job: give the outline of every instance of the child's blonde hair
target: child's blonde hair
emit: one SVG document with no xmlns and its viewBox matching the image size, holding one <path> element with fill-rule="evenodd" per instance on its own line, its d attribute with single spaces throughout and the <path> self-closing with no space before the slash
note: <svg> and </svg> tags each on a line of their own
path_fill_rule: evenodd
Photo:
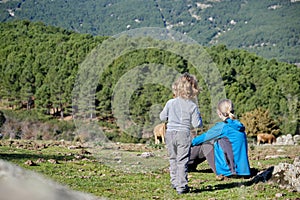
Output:
<svg viewBox="0 0 300 200">
<path fill-rule="evenodd" d="M 188 73 L 184 73 L 173 83 L 172 88 L 174 97 L 181 97 L 185 99 L 189 99 L 194 98 L 198 95 L 200 91 L 198 87 L 198 83 L 196 78 L 194 77 L 196 76 L 191 75 Z"/>
<path fill-rule="evenodd" d="M 224 99 L 220 101 L 219 101 L 217 109 L 218 109 L 218 111 L 219 117 L 221 115 L 224 117 L 220 117 L 226 119 L 227 118 L 234 119 L 236 118 L 234 114 L 234 109 L 232 101 L 228 99 Z"/>
</svg>

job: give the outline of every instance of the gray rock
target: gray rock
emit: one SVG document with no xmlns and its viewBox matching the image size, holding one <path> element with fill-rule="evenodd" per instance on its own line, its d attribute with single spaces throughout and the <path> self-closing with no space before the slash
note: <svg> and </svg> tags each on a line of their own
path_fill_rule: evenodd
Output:
<svg viewBox="0 0 300 200">
<path fill-rule="evenodd" d="M 45 178 L 39 174 L 31 172 L 3 160 L 0 160 L 0 188 L 1 200 L 18 200 L 22 199 L 27 200 L 55 200 L 59 199 L 70 200 L 98 200 L 101 199 L 90 194 L 85 193 L 72 190 L 55 182 Z"/>
<path fill-rule="evenodd" d="M 154 157 L 155 156 L 154 153 L 150 152 L 143 152 L 140 156 L 144 158 Z"/>
<path fill-rule="evenodd" d="M 286 134 L 288 135 L 283 135 L 276 138 L 276 143 L 275 141 L 274 145 L 298 145 L 300 142 L 300 135 L 291 136 L 293 135 L 290 134 Z"/>
<path fill-rule="evenodd" d="M 283 188 L 284 188 L 300 192 L 300 157 L 296 157 L 293 163 L 294 164 L 284 163 L 279 163 L 278 165 L 274 166 L 274 169 L 273 169 L 271 181 L 276 183 Z"/>
<path fill-rule="evenodd" d="M 300 142 L 300 135 L 295 135 L 294 134 L 293 139 L 296 144 L 299 144 Z"/>
</svg>

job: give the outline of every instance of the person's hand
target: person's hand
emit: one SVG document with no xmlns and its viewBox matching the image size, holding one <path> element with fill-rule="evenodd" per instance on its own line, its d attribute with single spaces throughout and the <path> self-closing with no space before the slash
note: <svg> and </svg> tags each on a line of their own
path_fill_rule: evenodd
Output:
<svg viewBox="0 0 300 200">
<path fill-rule="evenodd" d="M 191 143 L 191 147 L 192 147 L 196 146 L 194 138 Z"/>
<path fill-rule="evenodd" d="M 194 147 L 195 145 L 193 142 L 192 140 L 191 147 Z"/>
</svg>

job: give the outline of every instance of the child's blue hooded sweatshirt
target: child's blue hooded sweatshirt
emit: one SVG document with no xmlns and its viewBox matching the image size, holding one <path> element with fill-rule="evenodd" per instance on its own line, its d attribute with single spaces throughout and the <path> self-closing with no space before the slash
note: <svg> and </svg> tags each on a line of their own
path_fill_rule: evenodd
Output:
<svg viewBox="0 0 300 200">
<path fill-rule="evenodd" d="M 213 127 L 206 132 L 196 137 L 192 141 L 192 146 L 200 145 L 205 142 L 213 140 L 214 142 L 214 160 L 216 172 L 217 175 L 222 175 L 226 176 L 235 175 L 247 176 L 250 175 L 250 170 L 248 158 L 248 148 L 244 125 L 238 120 L 233 120 L 228 118 L 224 122 L 220 122 L 216 123 Z M 228 156 L 233 154 L 233 163 L 230 164 Z M 222 140 L 230 141 L 227 144 L 223 142 L 222 146 Z"/>
</svg>

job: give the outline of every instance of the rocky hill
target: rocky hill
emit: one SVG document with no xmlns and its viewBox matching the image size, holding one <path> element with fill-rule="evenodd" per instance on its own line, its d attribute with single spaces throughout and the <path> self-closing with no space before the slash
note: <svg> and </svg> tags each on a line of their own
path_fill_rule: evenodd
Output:
<svg viewBox="0 0 300 200">
<path fill-rule="evenodd" d="M 145 27 L 158 27 L 170 29 L 186 34 L 203 45 L 207 46 L 211 45 L 224 44 L 230 48 L 242 48 L 256 53 L 266 58 L 270 59 L 274 58 L 278 60 L 293 63 L 300 63 L 300 41 L 299 37 L 300 29 L 300 24 L 299 20 L 300 12 L 300 4 L 299 0 L 280 0 L 264 1 L 256 0 L 248 1 L 244 0 L 240 1 L 216 0 L 189 0 L 185 1 L 157 0 L 146 1 L 140 0 L 128 0 L 124 1 L 108 0 L 87 0 L 83 1 L 77 0 L 68 1 L 44 0 L 34 1 L 36 0 L 2 0 L 0 3 L 0 21 L 4 22 L 13 20 L 26 19 L 33 21 L 41 21 L 47 24 L 64 28 L 70 30 L 74 30 L 80 33 L 89 33 L 95 35 L 111 36 L 130 29 Z"/>
</svg>

